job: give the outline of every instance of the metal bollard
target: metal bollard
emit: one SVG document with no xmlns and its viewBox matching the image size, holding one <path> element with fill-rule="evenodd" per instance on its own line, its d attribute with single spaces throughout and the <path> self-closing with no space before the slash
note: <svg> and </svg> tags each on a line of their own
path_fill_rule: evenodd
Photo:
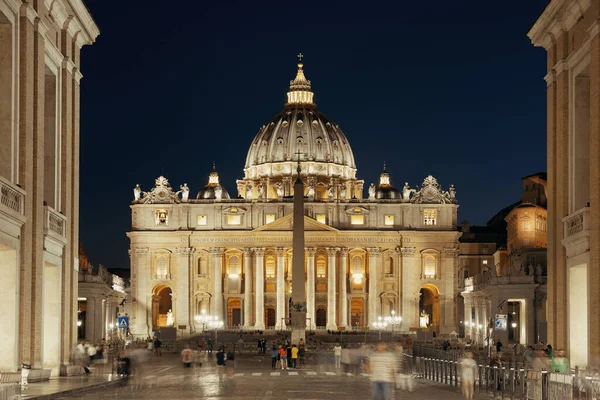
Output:
<svg viewBox="0 0 600 400">
<path fill-rule="evenodd" d="M 515 368 L 510 368 L 510 399 L 513 400 L 514 400 L 515 391 L 516 377 L 516 372 Z"/>
<path fill-rule="evenodd" d="M 493 366 L 493 371 L 490 372 L 493 374 L 493 389 L 492 391 L 493 397 L 496 397 L 496 393 L 498 388 L 498 368 L 497 366 Z"/>
<path fill-rule="evenodd" d="M 542 369 L 541 374 L 542 395 L 542 400 L 548 400 L 548 371 L 544 369 Z"/>
<path fill-rule="evenodd" d="M 506 389 L 506 381 L 507 377 L 506 372 L 506 367 L 502 366 L 500 370 L 501 386 L 501 396 L 500 396 L 503 400 Z"/>
<path fill-rule="evenodd" d="M 482 384 L 483 378 L 482 380 L 483 374 L 483 365 L 480 364 L 478 370 L 478 379 L 479 389 L 479 393 L 482 393 Z"/>
<path fill-rule="evenodd" d="M 525 369 L 521 368 L 519 371 L 519 373 L 521 381 L 520 380 L 521 391 L 520 395 L 521 399 L 525 399 L 526 397 L 526 378 L 527 378 Z"/>
<path fill-rule="evenodd" d="M 443 373 L 444 377 L 443 382 L 446 384 L 448 384 L 448 362 L 447 360 L 443 360 Z"/>
</svg>

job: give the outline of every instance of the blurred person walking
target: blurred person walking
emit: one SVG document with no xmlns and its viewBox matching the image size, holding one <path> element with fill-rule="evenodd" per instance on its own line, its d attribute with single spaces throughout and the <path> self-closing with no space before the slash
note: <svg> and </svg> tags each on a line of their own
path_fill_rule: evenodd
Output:
<svg viewBox="0 0 600 400">
<path fill-rule="evenodd" d="M 392 396 L 392 386 L 395 378 L 396 370 L 396 360 L 394 354 L 387 351 L 387 345 L 382 341 L 378 341 L 376 345 L 375 350 L 365 361 L 365 368 L 367 372 L 371 374 L 372 387 L 374 400 L 391 400 Z"/>
<path fill-rule="evenodd" d="M 281 367 L 282 370 L 287 369 L 287 354 L 286 349 L 282 346 L 280 344 L 279 349 L 279 355 Z"/>
<path fill-rule="evenodd" d="M 335 365 L 335 368 L 338 369 L 341 367 L 341 362 L 342 348 L 339 342 L 336 342 L 336 344 L 333 349 Z"/>
<path fill-rule="evenodd" d="M 271 351 L 272 365 L 272 369 L 275 370 L 276 370 L 278 361 L 278 355 L 279 353 L 275 345 L 273 345 Z"/>
<path fill-rule="evenodd" d="M 466 352 L 464 358 L 460 361 L 461 375 L 462 392 L 466 400 L 472 400 L 473 398 L 475 377 L 477 376 L 477 364 L 473 358 L 472 352 Z"/>
<path fill-rule="evenodd" d="M 161 340 L 157 337 L 155 337 L 154 342 L 154 347 L 156 356 L 161 357 L 162 355 L 162 353 L 161 348 L 162 344 Z"/>
<path fill-rule="evenodd" d="M 291 352 L 292 368 L 294 369 L 298 368 L 297 367 L 298 354 L 299 350 L 295 344 L 293 346 L 292 344 Z"/>
<path fill-rule="evenodd" d="M 182 360 L 184 367 L 184 368 L 188 368 L 191 366 L 192 360 L 192 351 L 189 344 L 186 344 L 184 348 L 181 353 Z"/>
<path fill-rule="evenodd" d="M 235 359 L 235 352 L 233 347 L 230 347 L 226 357 L 227 376 L 231 379 L 234 375 Z"/>
</svg>

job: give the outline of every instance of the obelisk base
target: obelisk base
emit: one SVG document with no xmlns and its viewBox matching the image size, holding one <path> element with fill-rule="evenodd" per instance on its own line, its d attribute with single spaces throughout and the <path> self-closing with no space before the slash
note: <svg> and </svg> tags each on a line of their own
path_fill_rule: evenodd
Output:
<svg viewBox="0 0 600 400">
<path fill-rule="evenodd" d="M 292 328 L 291 343 L 298 346 L 306 344 L 306 312 L 299 311 L 292 312 L 291 330 Z"/>
</svg>

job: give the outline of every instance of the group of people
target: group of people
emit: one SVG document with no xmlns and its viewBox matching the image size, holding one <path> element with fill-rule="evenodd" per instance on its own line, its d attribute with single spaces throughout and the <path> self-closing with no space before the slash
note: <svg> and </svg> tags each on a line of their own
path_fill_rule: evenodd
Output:
<svg viewBox="0 0 600 400">
<path fill-rule="evenodd" d="M 86 374 L 91 374 L 89 366 L 93 363 L 100 360 L 104 362 L 106 353 L 108 352 L 108 346 L 103 338 L 101 343 L 91 344 L 84 340 L 80 341 L 79 342 L 74 352 L 75 363 L 81 365 L 84 370 Z"/>
<path fill-rule="evenodd" d="M 299 347 L 294 344 L 290 346 L 289 344 L 276 346 L 274 343 L 271 349 L 272 369 L 275 370 L 279 367 L 283 370 L 288 369 L 294 369 L 304 367 L 305 355 L 305 349 L 303 345 Z"/>
</svg>

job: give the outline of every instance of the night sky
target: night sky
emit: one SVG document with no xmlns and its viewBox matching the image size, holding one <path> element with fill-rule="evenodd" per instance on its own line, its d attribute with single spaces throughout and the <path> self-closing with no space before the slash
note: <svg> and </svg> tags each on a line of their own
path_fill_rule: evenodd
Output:
<svg viewBox="0 0 600 400">
<path fill-rule="evenodd" d="M 498 210 L 520 199 L 520 177 L 546 169 L 545 50 L 533 47 L 526 35 L 549 0 L 391 2 L 257 1 L 180 2 L 86 0 L 87 5 L 101 31 L 96 43 L 82 50 L 80 236 L 91 262 L 110 268 L 129 268 L 127 231 L 131 228 L 131 203 L 135 183 L 150 191 L 157 176 L 164 174 L 174 188 L 187 181 L 192 198 L 206 182 L 214 159 L 222 183 L 233 196 L 237 196 L 235 180 L 242 178 L 246 154 L 258 129 L 283 108 L 289 83 L 296 73 L 297 53 L 303 52 L 306 76 L 311 81 L 317 107 L 339 125 L 351 143 L 358 171 L 357 178 L 365 180 L 365 190 L 372 181 L 376 184 L 385 159 L 394 186 L 419 185 L 428 174 L 433 174 L 446 190 L 450 183 L 456 185 L 460 219 L 483 225 Z"/>
</svg>

